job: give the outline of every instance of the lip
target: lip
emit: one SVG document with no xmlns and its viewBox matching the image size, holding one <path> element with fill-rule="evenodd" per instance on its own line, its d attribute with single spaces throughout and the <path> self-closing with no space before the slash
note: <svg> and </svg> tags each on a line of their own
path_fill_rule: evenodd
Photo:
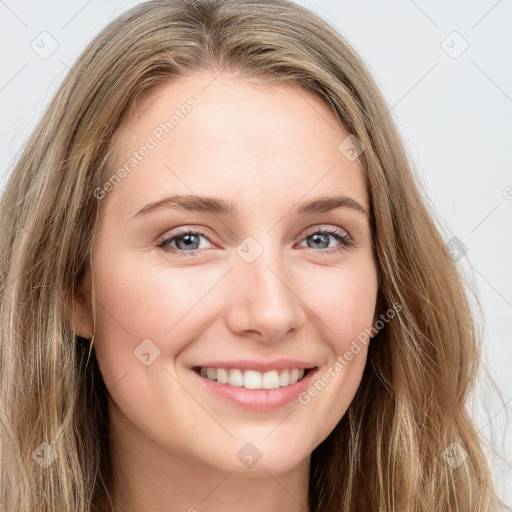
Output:
<svg viewBox="0 0 512 512">
<path fill-rule="evenodd" d="M 256 411 L 264 411 L 275 410 L 285 406 L 297 400 L 298 395 L 310 387 L 313 378 L 318 370 L 318 366 L 307 370 L 307 372 L 301 380 L 291 385 L 268 390 L 260 389 L 261 390 L 248 389 L 243 386 L 239 387 L 222 384 L 202 376 L 196 371 L 192 369 L 192 373 L 198 381 L 199 385 L 204 386 L 204 389 L 215 397 L 229 404 L 245 409 Z M 232 366 L 232 368 L 247 369 L 257 369 L 253 366 L 245 368 L 238 366 Z M 284 368 L 301 368 L 293 365 Z M 272 369 L 278 369 L 274 365 Z M 213 365 L 209 367 L 217 367 Z M 310 367 L 306 366 L 305 369 Z"/>
<path fill-rule="evenodd" d="M 304 361 L 292 359 L 279 359 L 272 361 L 260 361 L 250 360 L 228 361 L 221 361 L 207 362 L 199 365 L 195 365 L 194 368 L 203 367 L 232 369 L 253 370 L 261 372 L 267 372 L 275 369 L 279 370 L 288 369 L 311 369 L 316 367 L 316 364 Z"/>
</svg>

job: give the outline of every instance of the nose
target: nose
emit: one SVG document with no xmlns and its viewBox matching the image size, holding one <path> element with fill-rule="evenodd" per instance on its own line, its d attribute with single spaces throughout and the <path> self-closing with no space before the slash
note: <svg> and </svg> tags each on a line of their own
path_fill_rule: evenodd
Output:
<svg viewBox="0 0 512 512">
<path fill-rule="evenodd" d="M 246 337 L 250 337 L 260 342 L 273 343 L 283 339 L 288 333 L 299 330 L 305 322 L 306 315 L 304 309 L 305 305 L 300 293 L 300 288 L 282 256 L 272 255 L 269 250 L 264 250 L 256 260 L 250 263 L 241 259 L 237 261 L 229 277 L 229 284 L 232 296 L 227 302 L 230 306 L 227 316 L 228 325 L 233 333 Z"/>
</svg>

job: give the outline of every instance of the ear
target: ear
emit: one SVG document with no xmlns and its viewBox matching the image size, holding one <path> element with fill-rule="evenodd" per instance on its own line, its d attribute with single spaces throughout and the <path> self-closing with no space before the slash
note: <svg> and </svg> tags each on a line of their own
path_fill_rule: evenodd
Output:
<svg viewBox="0 0 512 512">
<path fill-rule="evenodd" d="M 66 299 L 66 316 L 72 332 L 77 336 L 87 339 L 91 339 L 94 331 L 94 325 L 92 307 L 91 282 L 89 268 L 78 288 L 74 290 L 74 294 L 69 293 Z"/>
<path fill-rule="evenodd" d="M 377 297 L 375 301 L 375 308 L 373 312 L 373 321 L 372 325 L 375 325 L 375 323 L 379 318 L 380 314 L 383 313 L 386 306 L 386 300 L 384 296 L 384 292 L 382 289 L 382 284 L 380 274 L 380 270 L 381 269 L 377 268 Z"/>
<path fill-rule="evenodd" d="M 379 321 L 380 315 L 380 314 L 384 313 L 386 309 L 386 302 L 383 291 L 382 290 L 379 286 L 374 314 L 373 319 L 373 324 L 374 326 L 378 319 Z"/>
</svg>

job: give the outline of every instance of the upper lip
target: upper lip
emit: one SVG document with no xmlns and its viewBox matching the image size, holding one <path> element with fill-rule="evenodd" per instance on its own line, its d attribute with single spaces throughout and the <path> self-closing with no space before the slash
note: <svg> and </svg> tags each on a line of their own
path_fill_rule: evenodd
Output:
<svg viewBox="0 0 512 512">
<path fill-rule="evenodd" d="M 315 363 L 293 359 L 279 359 L 271 361 L 263 361 L 249 360 L 228 361 L 214 361 L 203 363 L 194 367 L 194 368 L 198 368 L 202 367 L 207 368 L 217 368 L 234 369 L 253 370 L 263 372 L 272 370 L 293 369 L 311 369 L 316 367 Z"/>
</svg>

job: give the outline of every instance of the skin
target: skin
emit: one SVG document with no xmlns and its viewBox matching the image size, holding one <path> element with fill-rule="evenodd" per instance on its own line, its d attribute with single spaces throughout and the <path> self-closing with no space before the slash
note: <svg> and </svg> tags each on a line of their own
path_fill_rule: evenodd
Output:
<svg viewBox="0 0 512 512">
<path fill-rule="evenodd" d="M 297 358 L 315 363 L 322 375 L 374 319 L 378 285 L 368 215 L 349 207 L 302 216 L 291 213 L 299 202 L 337 193 L 351 198 L 369 210 L 369 200 L 359 161 L 347 159 L 337 147 L 347 137 L 330 108 L 309 92 L 290 84 L 268 84 L 224 74 L 218 77 L 207 73 L 187 76 L 159 86 L 124 121 L 117 134 L 116 150 L 111 169 L 115 172 L 146 140 L 147 136 L 193 95 L 199 104 L 102 199 L 98 228 L 93 247 L 93 269 L 96 300 L 94 321 L 90 295 L 92 276 L 89 272 L 76 302 L 83 307 L 72 319 L 79 334 L 90 338 L 95 325 L 94 348 L 109 395 L 113 475 L 112 494 L 117 511 L 306 511 L 311 452 L 329 435 L 346 411 L 360 384 L 368 350 L 364 347 L 306 406 L 295 401 L 274 411 L 251 411 L 219 399 L 201 386 L 190 368 L 207 360 Z M 164 209 L 132 218 L 143 206 L 171 194 L 210 195 L 234 201 L 239 211 L 237 217 Z M 206 238 L 200 236 L 195 246 L 199 255 L 189 256 L 182 237 L 167 243 L 182 254 L 171 254 L 156 246 L 160 237 L 181 227 L 204 228 Z M 133 353 L 145 338 L 160 350 L 159 356 L 146 367 Z M 254 444 L 263 456 L 253 467 L 245 467 L 236 454 L 248 441 Z M 250 264 L 236 250 L 247 237 L 255 239 L 263 252 Z M 348 248 L 334 235 L 314 241 L 315 228 L 336 228 L 349 234 L 355 244 Z M 327 255 L 321 253 L 337 247 L 341 251 Z"/>
</svg>

